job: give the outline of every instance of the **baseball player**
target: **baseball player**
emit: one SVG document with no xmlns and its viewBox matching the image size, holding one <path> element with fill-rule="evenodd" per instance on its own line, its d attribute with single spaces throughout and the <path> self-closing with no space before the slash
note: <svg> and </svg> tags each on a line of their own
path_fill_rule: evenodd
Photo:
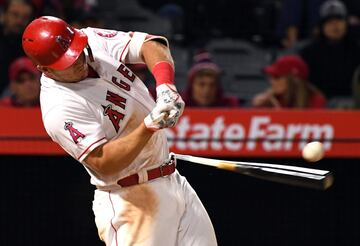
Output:
<svg viewBox="0 0 360 246">
<path fill-rule="evenodd" d="M 167 246 L 176 245 L 217 245 L 213 227 L 207 213 L 193 189 L 175 168 L 176 161 L 169 156 L 165 132 L 160 129 L 174 126 L 182 113 L 184 104 L 174 85 L 174 66 L 168 46 L 168 41 L 163 37 L 155 36 L 139 32 L 127 32 L 90 28 L 78 30 L 57 17 L 43 16 L 31 22 L 24 31 L 22 42 L 24 51 L 42 73 L 41 82 L 41 110 L 45 128 L 50 137 L 68 153 L 83 165 L 91 177 L 91 183 L 97 187 L 94 197 L 93 208 L 99 236 L 108 246 L 141 245 Z M 157 85 L 157 98 L 155 103 L 143 82 L 128 68 L 126 64 L 145 64 L 153 74 Z"/>
</svg>

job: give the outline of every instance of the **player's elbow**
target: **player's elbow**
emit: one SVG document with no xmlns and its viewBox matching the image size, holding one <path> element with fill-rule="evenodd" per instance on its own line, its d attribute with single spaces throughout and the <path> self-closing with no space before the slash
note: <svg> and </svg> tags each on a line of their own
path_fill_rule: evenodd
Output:
<svg viewBox="0 0 360 246">
<path fill-rule="evenodd" d="M 102 176 L 112 176 L 117 173 L 121 171 L 121 166 L 116 163 L 113 163 L 113 160 L 106 155 L 103 150 L 103 145 L 98 147 L 89 153 L 89 155 L 85 158 L 84 162 L 85 162 L 87 166 L 97 173 Z"/>
<path fill-rule="evenodd" d="M 146 42 L 142 45 L 141 52 L 143 60 L 148 64 L 151 60 L 155 59 L 156 61 L 161 60 L 165 60 L 171 62 L 173 65 L 173 60 L 169 47 L 161 43 L 156 41 L 151 40 Z"/>
<path fill-rule="evenodd" d="M 94 162 L 90 165 L 87 163 L 93 171 L 94 171 L 100 175 L 104 177 L 115 175 L 113 174 L 117 172 L 108 166 L 106 161 L 102 160 L 96 160 L 98 161 Z"/>
</svg>

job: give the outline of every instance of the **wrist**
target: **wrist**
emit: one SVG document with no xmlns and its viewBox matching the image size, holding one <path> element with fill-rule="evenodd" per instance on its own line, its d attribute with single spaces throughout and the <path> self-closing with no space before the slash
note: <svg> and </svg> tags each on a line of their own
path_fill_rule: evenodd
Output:
<svg viewBox="0 0 360 246">
<path fill-rule="evenodd" d="M 142 124 L 143 130 L 146 134 L 151 134 L 151 135 L 157 131 L 160 129 L 158 129 L 150 126 L 152 125 L 149 125 L 148 120 L 145 118 Z"/>
<path fill-rule="evenodd" d="M 177 90 L 174 84 L 160 84 L 162 85 L 158 85 L 156 88 L 157 95 L 163 91 L 165 91 L 169 90 L 175 93 L 177 93 Z"/>
<path fill-rule="evenodd" d="M 166 61 L 163 61 L 156 63 L 152 70 L 152 73 L 156 81 L 156 87 L 157 87 L 163 84 L 174 84 L 174 79 L 175 73 L 173 65 L 170 62 Z"/>
</svg>

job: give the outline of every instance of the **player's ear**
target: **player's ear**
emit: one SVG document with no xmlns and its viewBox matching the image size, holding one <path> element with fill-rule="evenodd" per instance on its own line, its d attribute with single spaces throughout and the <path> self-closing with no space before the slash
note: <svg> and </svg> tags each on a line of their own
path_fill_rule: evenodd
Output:
<svg viewBox="0 0 360 246">
<path fill-rule="evenodd" d="M 40 72 L 44 73 L 47 77 L 50 77 L 51 72 L 50 68 L 44 66 L 38 65 L 37 64 L 37 68 Z"/>
<path fill-rule="evenodd" d="M 42 72 L 44 72 L 42 73 L 48 72 L 48 68 L 40 65 L 37 65 L 37 69 Z"/>
</svg>

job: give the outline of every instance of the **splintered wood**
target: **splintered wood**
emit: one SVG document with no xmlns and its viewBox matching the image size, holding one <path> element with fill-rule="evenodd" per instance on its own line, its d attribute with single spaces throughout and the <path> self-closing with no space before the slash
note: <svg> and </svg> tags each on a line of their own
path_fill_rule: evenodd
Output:
<svg viewBox="0 0 360 246">
<path fill-rule="evenodd" d="M 219 165 L 218 163 L 217 168 L 222 169 L 228 170 L 231 171 L 235 171 L 236 169 L 236 165 L 234 164 L 229 163 L 225 162 L 219 162 Z"/>
</svg>

